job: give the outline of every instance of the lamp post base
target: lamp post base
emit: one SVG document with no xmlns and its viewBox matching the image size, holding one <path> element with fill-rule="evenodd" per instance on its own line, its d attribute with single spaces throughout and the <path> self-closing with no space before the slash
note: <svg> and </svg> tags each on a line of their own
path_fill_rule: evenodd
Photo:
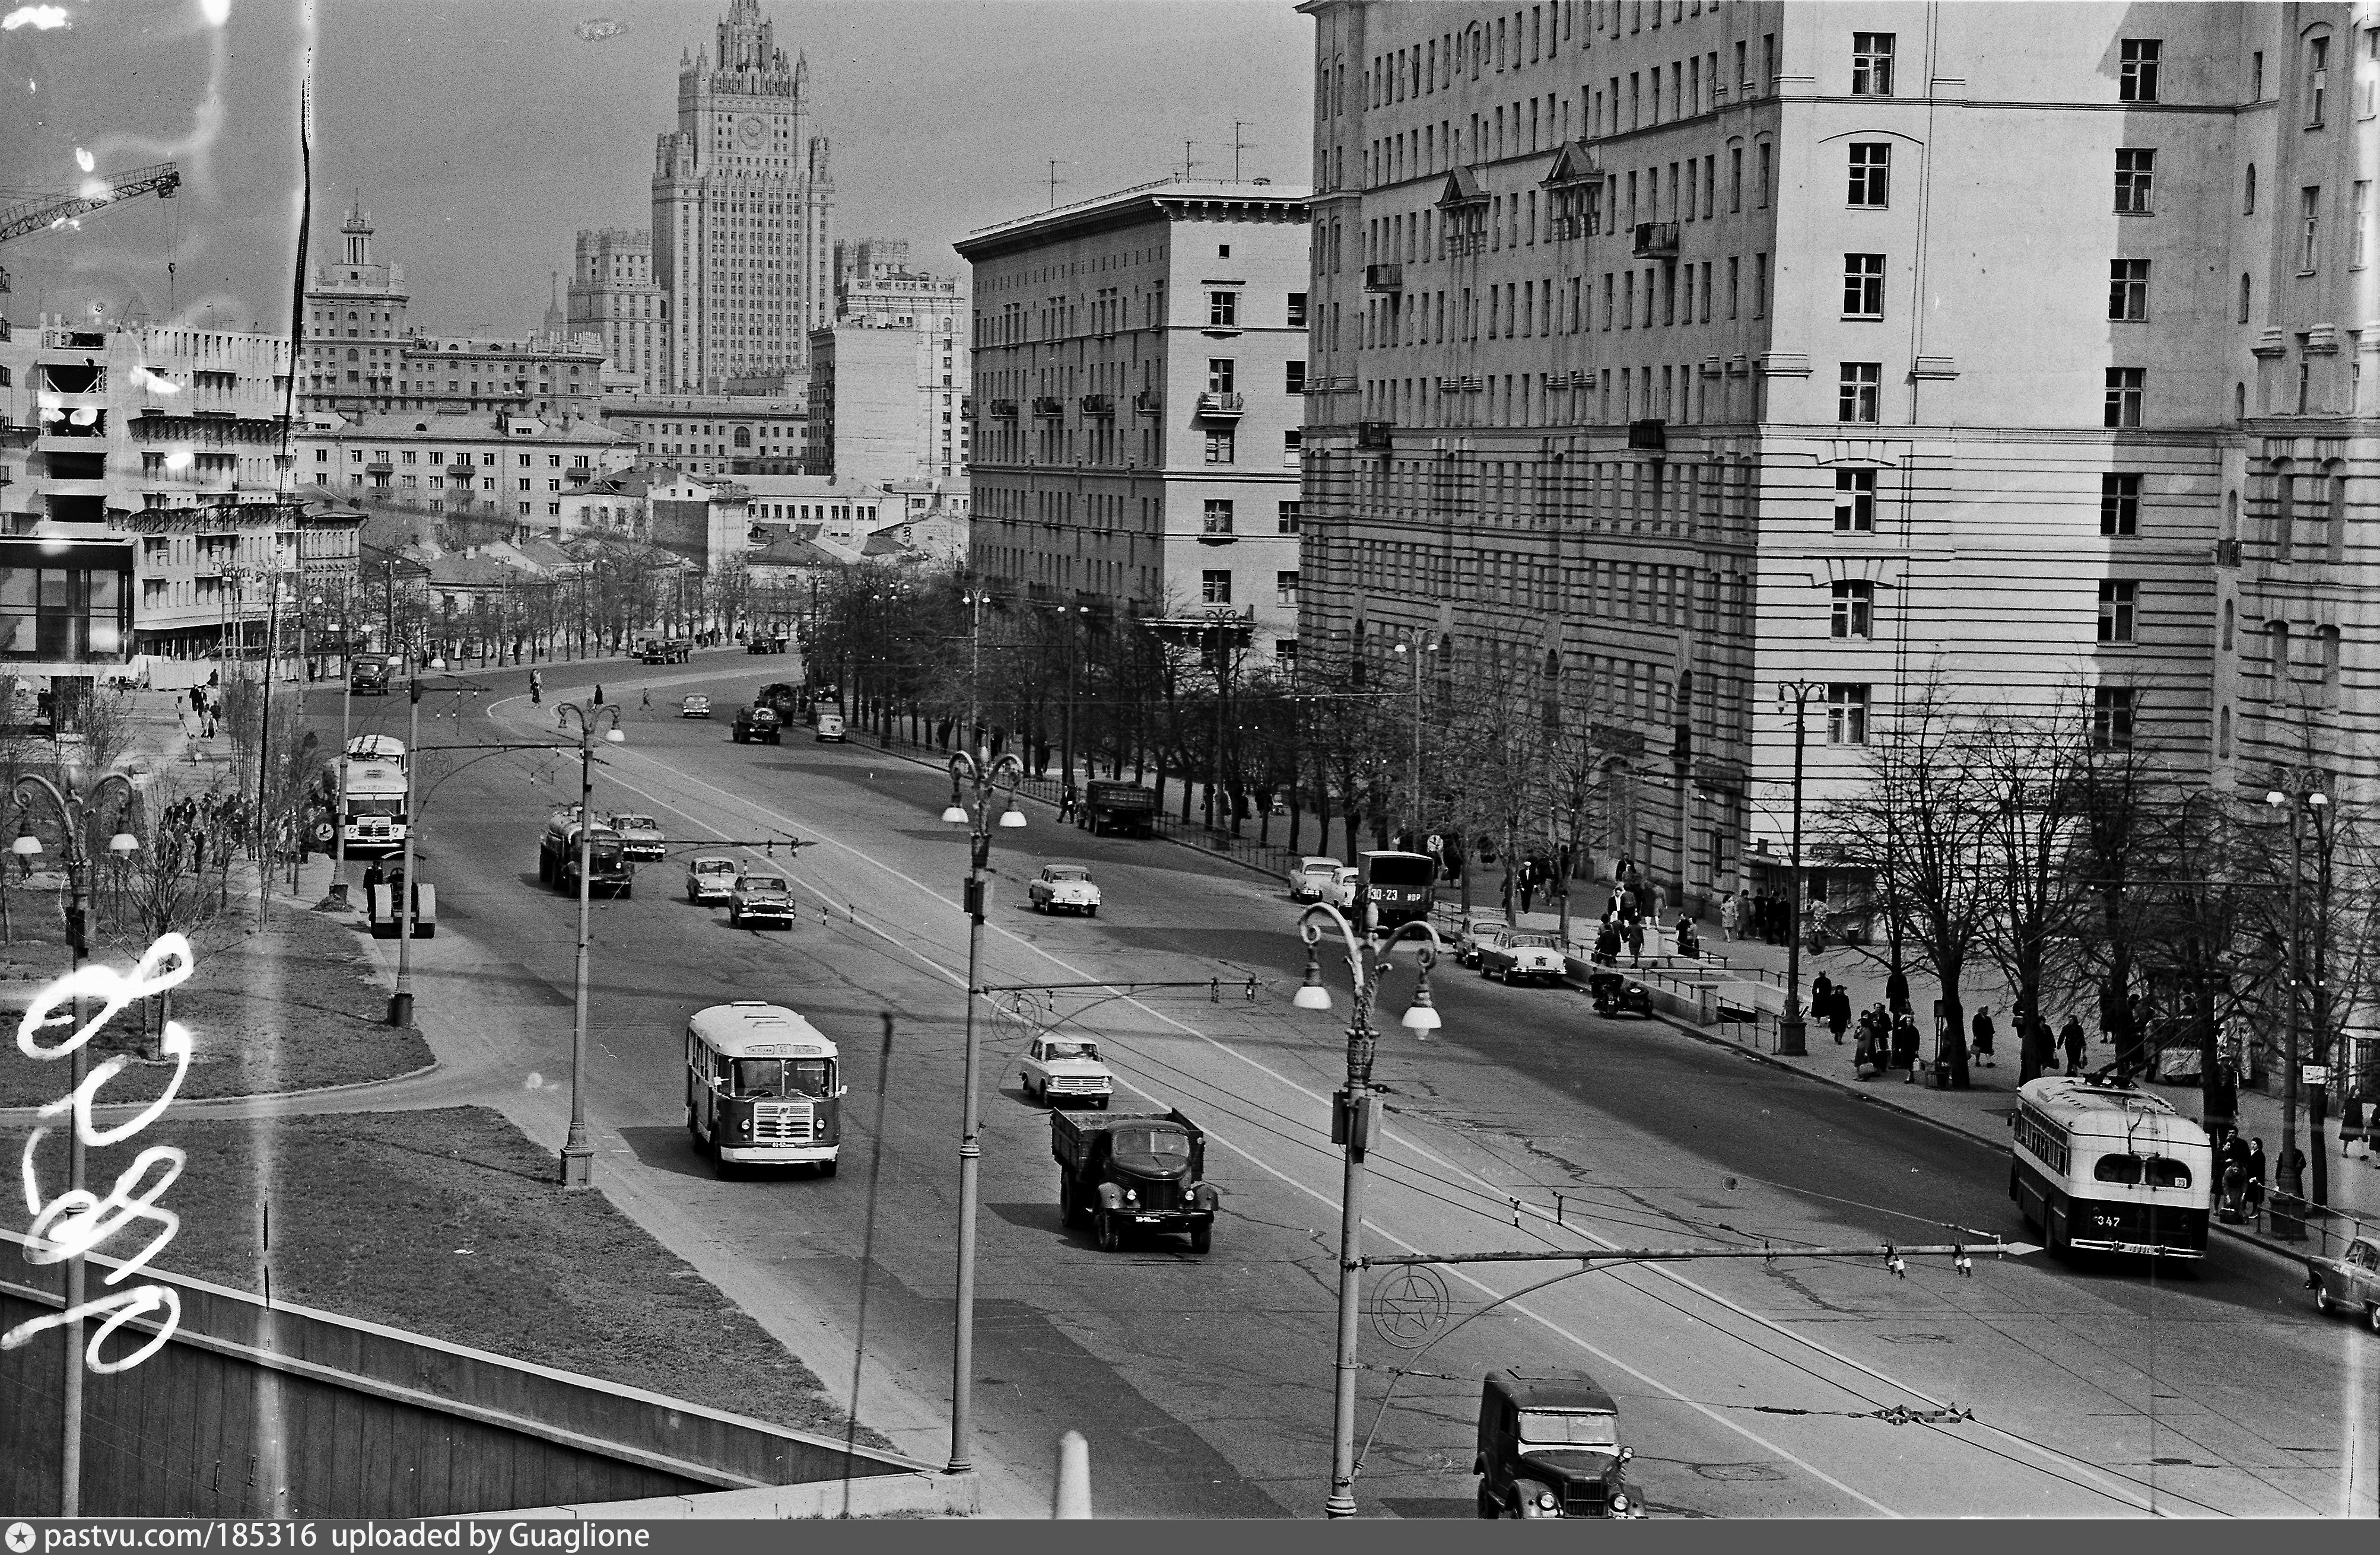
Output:
<svg viewBox="0 0 2380 1555">
<path fill-rule="evenodd" d="M 565 1146 L 561 1155 L 561 1184 L 566 1189 L 581 1189 L 592 1187 L 592 1148 L 582 1142 Z"/>
<path fill-rule="evenodd" d="M 1354 1518 L 1358 1515 L 1358 1510 L 1351 1491 L 1342 1491 L 1335 1488 L 1332 1493 L 1326 1502 L 1325 1511 L 1327 1518 L 1335 1519 Z"/>
<path fill-rule="evenodd" d="M 388 1008 L 387 1023 L 393 1027 L 403 1028 L 411 1027 L 413 1023 L 414 997 L 410 991 L 399 991 L 392 994 Z"/>
<path fill-rule="evenodd" d="M 1798 1015 L 1790 1015 L 1780 1020 L 1778 1029 L 1778 1054 L 1785 1056 L 1806 1056 L 1806 1028 L 1804 1020 Z"/>
</svg>

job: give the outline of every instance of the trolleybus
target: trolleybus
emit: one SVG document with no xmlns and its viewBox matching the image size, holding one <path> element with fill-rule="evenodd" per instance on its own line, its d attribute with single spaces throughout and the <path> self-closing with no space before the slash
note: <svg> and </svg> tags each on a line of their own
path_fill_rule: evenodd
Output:
<svg viewBox="0 0 2380 1555">
<path fill-rule="evenodd" d="M 2206 1249 L 2213 1172 L 2211 1144 L 2200 1125 L 2180 1115 L 2163 1099 L 2129 1087 L 2082 1077 L 2045 1076 L 2023 1085 L 2013 1124 L 2010 1194 L 2028 1221 L 2042 1226 L 2049 1252 L 2090 1251 L 2183 1259 L 2202 1258 Z"/>
</svg>

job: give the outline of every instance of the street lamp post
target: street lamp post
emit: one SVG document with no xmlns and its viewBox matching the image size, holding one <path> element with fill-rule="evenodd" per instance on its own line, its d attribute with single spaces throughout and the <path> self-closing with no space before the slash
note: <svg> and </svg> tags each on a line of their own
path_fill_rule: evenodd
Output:
<svg viewBox="0 0 2380 1555">
<path fill-rule="evenodd" d="M 1370 1016 L 1380 980 L 1398 941 L 1419 940 L 1419 975 L 1413 1006 L 1402 1016 L 1402 1025 L 1421 1039 L 1442 1024 L 1430 1000 L 1427 972 L 1445 946 L 1427 920 L 1412 920 L 1383 932 L 1374 926 L 1375 913 L 1366 907 L 1363 935 L 1334 905 L 1319 902 L 1308 907 L 1300 919 L 1300 932 L 1308 948 L 1305 979 L 1293 1002 L 1299 1008 L 1328 1012 L 1331 1001 L 1321 976 L 1318 945 L 1334 928 L 1345 949 L 1353 988 L 1353 1011 L 1347 1033 L 1345 1088 L 1333 1098 L 1333 1139 L 1344 1148 L 1334 1397 L 1333 1465 L 1326 1513 L 1332 1518 L 1354 1517 L 1354 1438 L 1362 1233 L 1363 1170 L 1372 1117 L 1371 1073 L 1378 1039 Z"/>
<path fill-rule="evenodd" d="M 575 714 L 578 726 L 582 775 L 577 831 L 577 939 L 576 950 L 570 1124 L 562 1155 L 562 1182 L 565 1190 L 591 1187 L 592 1149 L 586 1125 L 584 1076 L 589 1029 L 591 797 L 591 773 L 597 728 L 608 719 L 602 737 L 611 744 L 625 743 L 617 703 L 592 708 L 582 703 L 564 702 L 557 711 L 557 726 L 567 731 Z"/>
<path fill-rule="evenodd" d="M 2270 1231 L 2277 1240 L 2301 1240 L 2304 1237 L 2302 1154 L 2296 1146 L 2301 1077 L 2299 1030 L 2302 964 L 2301 902 L 2301 818 L 2310 811 L 2319 819 L 2331 802 L 2321 784 L 2325 775 L 2312 769 L 2291 769 L 2280 773 L 2288 787 L 2268 791 L 2265 803 L 2289 809 L 2290 870 L 2285 942 L 2285 984 L 2286 995 L 2282 1125 Z M 2319 1136 L 2312 1142 L 2316 1151 L 2325 1148 Z M 2286 1215 L 2281 1208 L 2285 1200 L 2294 1206 Z"/>
<path fill-rule="evenodd" d="M 88 796 L 77 797 L 70 783 L 64 788 L 39 774 L 20 774 L 14 788 L 21 829 L 10 850 L 29 867 L 42 848 L 26 823 L 31 793 L 47 796 L 60 820 L 69 894 L 66 926 L 72 967 L 79 972 L 89 953 L 84 872 L 89 864 L 84 840 L 96 805 L 111 789 L 120 792 L 128 810 L 137 796 L 129 778 L 118 771 L 99 777 Z M 79 1315 L 86 1297 L 86 1264 L 82 1254 L 73 1253 L 65 1261 L 63 1338 L 65 1342 L 62 1400 L 61 1476 L 58 1516 L 79 1517 L 81 1476 L 84 1357 L 83 1321 Z M 68 1197 L 88 1198 L 86 1148 L 81 1129 L 70 1124 L 67 1130 L 68 1156 Z M 71 1093 L 79 1096 L 89 1075 L 89 1044 L 78 1041 L 69 1056 Z M 136 836 L 124 831 L 110 838 L 108 853 L 119 859 L 139 849 Z M 76 1029 L 83 1024 L 82 1001 L 73 1002 Z"/>
<path fill-rule="evenodd" d="M 945 822 L 969 827 L 969 864 L 963 902 L 969 917 L 967 987 L 964 1033 L 964 1064 L 951 1452 L 947 1474 L 971 1474 L 971 1397 L 977 1217 L 980 1157 L 978 1107 L 979 1051 L 975 1014 L 989 882 L 985 879 L 991 842 L 990 800 L 995 787 L 1005 784 L 1009 801 L 996 822 L 1001 829 L 1023 829 L 1027 820 L 1015 804 L 1015 787 L 1025 775 L 1023 764 L 1013 751 L 991 759 L 978 750 L 961 749 L 951 759 L 952 798 L 941 818 Z M 972 784 L 972 804 L 962 801 L 961 780 Z"/>
<path fill-rule="evenodd" d="M 1802 845 L 1804 755 L 1806 739 L 1806 705 L 1809 700 L 1825 693 L 1824 683 L 1796 680 L 1779 683 L 1779 706 L 1791 699 L 1794 713 L 1793 772 L 1791 793 L 1791 883 L 1788 913 L 1789 959 L 1785 1010 L 1779 1026 L 1779 1053 L 1791 1057 L 1806 1054 L 1805 1023 L 1801 1000 L 1799 974 L 1803 932 L 1802 921 L 1803 887 Z"/>
</svg>

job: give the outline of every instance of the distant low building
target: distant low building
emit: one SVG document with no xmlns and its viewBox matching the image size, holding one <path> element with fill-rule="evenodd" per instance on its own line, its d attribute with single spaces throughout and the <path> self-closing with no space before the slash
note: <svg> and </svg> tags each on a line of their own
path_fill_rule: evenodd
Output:
<svg viewBox="0 0 2380 1555">
<path fill-rule="evenodd" d="M 800 395 L 712 395 L 606 398 L 599 407 L 603 425 L 635 443 L 638 462 L 709 476 L 751 473 L 799 473 L 808 410 Z"/>
<path fill-rule="evenodd" d="M 311 415 L 298 436 L 298 468 L 304 477 L 341 492 L 353 502 L 387 504 L 427 514 L 500 519 L 523 534 L 562 528 L 571 497 L 589 481 L 625 471 L 636 452 L 628 439 L 589 419 L 555 422 L 516 414 L 455 416 L 396 413 L 358 416 Z"/>
<path fill-rule="evenodd" d="M 647 539 L 656 546 L 685 560 L 707 573 L 741 563 L 747 547 L 749 504 L 746 489 L 732 481 L 673 468 L 650 471 L 645 497 L 648 517 Z"/>
</svg>

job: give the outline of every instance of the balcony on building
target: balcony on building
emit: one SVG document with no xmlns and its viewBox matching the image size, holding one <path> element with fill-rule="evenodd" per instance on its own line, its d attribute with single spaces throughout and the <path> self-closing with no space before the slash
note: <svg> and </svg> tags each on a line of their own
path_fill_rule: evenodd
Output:
<svg viewBox="0 0 2380 1555">
<path fill-rule="evenodd" d="M 387 461 L 375 461 L 365 465 L 365 469 L 370 474 L 384 476 L 394 472 L 395 465 Z"/>
<path fill-rule="evenodd" d="M 1356 425 L 1356 447 L 1363 449 L 1376 449 L 1386 450 L 1391 448 L 1394 425 L 1391 421 L 1359 421 Z"/>
<path fill-rule="evenodd" d="M 1089 417 L 1111 418 L 1115 412 L 1113 395 L 1102 394 L 1082 395 L 1078 401 L 1081 413 Z"/>
<path fill-rule="evenodd" d="M 1666 450 L 1666 422 L 1658 419 L 1632 420 L 1628 426 L 1628 446 L 1633 449 Z"/>
<path fill-rule="evenodd" d="M 1635 258 L 1675 259 L 1678 255 L 1680 225 L 1676 221 L 1638 223 L 1634 225 L 1633 249 Z"/>
<path fill-rule="evenodd" d="M 1038 418 L 1059 418 L 1064 415 L 1063 398 L 1052 395 L 1034 396 L 1032 403 L 1032 414 Z"/>
<path fill-rule="evenodd" d="M 1368 263 L 1366 268 L 1366 291 L 1371 293 L 1400 293 L 1403 290 L 1402 263 L 1396 262 Z"/>
<path fill-rule="evenodd" d="M 1162 396 L 1151 390 L 1142 390 L 1134 395 L 1133 405 L 1135 412 L 1141 415 L 1155 415 L 1161 413 Z"/>
<path fill-rule="evenodd" d="M 1237 419 L 1244 414 L 1244 397 L 1240 393 L 1209 391 L 1199 394 L 1196 413 L 1201 418 L 1216 419 Z"/>
</svg>

